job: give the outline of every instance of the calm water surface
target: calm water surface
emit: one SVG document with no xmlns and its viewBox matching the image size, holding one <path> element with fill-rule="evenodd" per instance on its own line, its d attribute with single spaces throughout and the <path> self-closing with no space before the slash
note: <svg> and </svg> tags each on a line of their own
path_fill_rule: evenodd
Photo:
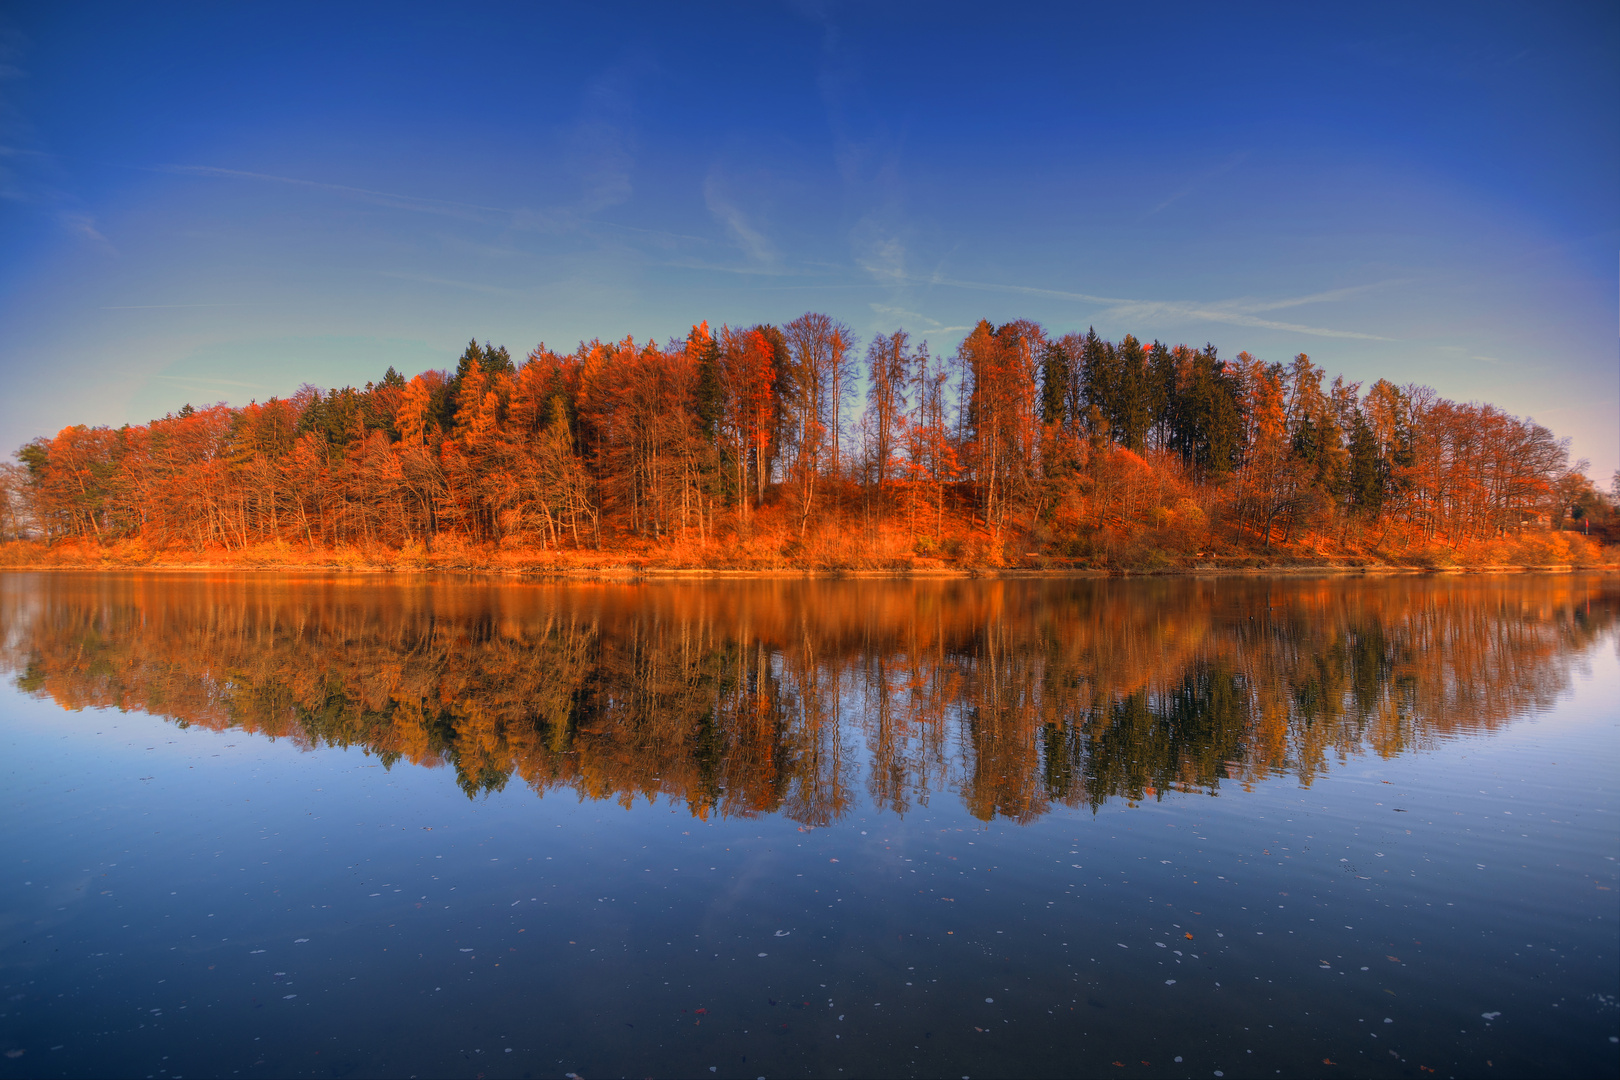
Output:
<svg viewBox="0 0 1620 1080">
<path fill-rule="evenodd" d="M 0 858 L 0 1076 L 1258 1076 L 1613 1076 L 1620 1068 L 1619 580 L 1578 576 L 1445 579 L 544 584 L 422 578 L 20 574 L 0 574 Z"/>
</svg>

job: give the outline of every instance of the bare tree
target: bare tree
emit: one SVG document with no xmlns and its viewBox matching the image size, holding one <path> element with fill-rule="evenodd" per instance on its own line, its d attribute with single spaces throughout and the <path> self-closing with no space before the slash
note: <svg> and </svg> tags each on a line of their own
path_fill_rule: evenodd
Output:
<svg viewBox="0 0 1620 1080">
<path fill-rule="evenodd" d="M 793 372 L 797 385 L 795 430 L 797 445 L 790 471 L 799 499 L 801 533 L 813 512 L 817 481 L 828 462 L 834 475 L 839 469 L 840 404 L 851 380 L 847 378 L 854 336 L 847 326 L 819 313 L 807 313 L 782 327 L 793 359 Z"/>
<path fill-rule="evenodd" d="M 872 429 L 873 477 L 881 494 L 896 467 L 913 357 L 906 332 L 898 329 L 891 335 L 877 335 L 868 348 L 869 381 L 868 396 Z"/>
</svg>

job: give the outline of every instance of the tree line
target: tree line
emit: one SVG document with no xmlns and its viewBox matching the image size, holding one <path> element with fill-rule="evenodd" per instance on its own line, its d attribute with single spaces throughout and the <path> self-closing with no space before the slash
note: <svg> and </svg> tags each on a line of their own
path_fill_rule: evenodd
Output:
<svg viewBox="0 0 1620 1080">
<path fill-rule="evenodd" d="M 862 343 L 848 325 L 812 312 L 781 326 L 693 327 L 683 340 L 588 342 L 565 354 L 539 346 L 517 363 L 506 348 L 470 341 L 453 371 L 426 371 L 408 380 L 391 368 L 376 382 L 236 406 L 187 407 L 143 426 L 67 428 L 24 445 L 2 479 L 5 536 L 233 548 L 264 544 L 429 546 L 446 538 L 509 549 L 608 549 L 629 544 L 701 549 L 763 534 L 790 553 L 811 534 L 879 523 L 914 539 L 918 552 L 947 554 L 968 535 L 991 560 L 1029 551 L 1086 559 L 1114 537 L 1155 529 L 1156 542 L 1191 549 L 1224 543 L 1254 550 L 1295 543 L 1452 544 L 1498 538 L 1605 512 L 1607 504 L 1549 429 L 1488 404 L 1451 402 L 1427 387 L 1333 380 L 1304 353 L 1283 364 L 1182 345 L 1073 333 L 1056 337 L 1029 320 L 977 325 L 951 356 L 935 357 L 902 328 Z"/>
</svg>

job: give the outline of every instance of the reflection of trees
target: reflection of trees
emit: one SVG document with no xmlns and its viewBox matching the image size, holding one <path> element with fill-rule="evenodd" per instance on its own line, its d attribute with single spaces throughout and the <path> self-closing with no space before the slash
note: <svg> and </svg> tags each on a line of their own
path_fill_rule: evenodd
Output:
<svg viewBox="0 0 1620 1080">
<path fill-rule="evenodd" d="M 902 813 L 954 789 L 977 817 L 1031 820 L 1055 804 L 1092 806 L 1291 773 L 1303 784 L 1354 753 L 1391 756 L 1460 732 L 1486 730 L 1554 703 L 1578 654 L 1614 627 L 1620 588 L 1606 578 L 906 582 L 902 581 L 575 585 L 435 580 L 67 575 L 0 576 L 0 662 L 24 689 L 65 706 L 135 708 L 190 724 L 292 738 L 302 745 L 359 746 L 390 764 L 449 765 L 468 796 L 519 782 L 596 799 L 680 798 L 696 816 L 781 813 L 810 826 L 847 814 L 861 785 L 875 805 Z"/>
</svg>

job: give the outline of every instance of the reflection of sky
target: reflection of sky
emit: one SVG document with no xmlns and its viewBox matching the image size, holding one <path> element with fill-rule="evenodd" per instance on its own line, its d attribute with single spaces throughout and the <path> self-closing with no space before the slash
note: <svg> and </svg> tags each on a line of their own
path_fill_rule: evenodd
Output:
<svg viewBox="0 0 1620 1080">
<path fill-rule="evenodd" d="M 865 334 L 900 324 L 948 352 L 973 320 L 1030 316 L 1061 332 L 1088 326 L 1282 359 L 1301 351 L 1354 380 L 1422 381 L 1455 398 L 1491 400 L 1570 435 L 1601 477 L 1616 466 L 1615 318 L 1620 18 L 1607 6 L 1335 12 L 1033 8 L 986 26 L 981 8 L 722 9 L 701 17 L 657 5 L 601 10 L 315 7 L 92 9 L 12 6 L 0 27 L 0 356 L 9 390 L 0 406 L 0 442 L 8 447 L 72 421 L 135 422 L 191 402 L 285 395 L 305 379 L 331 385 L 449 364 L 471 334 L 525 350 L 597 336 L 671 337 L 696 321 L 743 323 L 825 309 Z"/>
<path fill-rule="evenodd" d="M 834 827 L 805 830 L 781 813 L 696 821 L 679 801 L 537 797 L 520 784 L 469 800 L 440 771 L 383 765 L 357 749 L 303 751 L 294 740 L 175 725 L 134 711 L 66 711 L 0 683 L 0 849 L 11 872 L 0 883 L 0 961 L 10 1025 L 0 1029 L 0 1076 L 121 1074 L 135 1061 L 174 1074 L 465 1074 L 468 1057 L 512 1061 L 525 1072 L 732 1074 L 1102 1075 L 1116 1061 L 1182 1061 L 1194 1074 L 1305 1075 L 1323 1057 L 1372 1065 L 1395 1048 L 1410 1061 L 1452 1061 L 1463 1075 L 1613 1075 L 1616 977 L 1613 948 L 1617 663 L 1604 642 L 1563 701 L 1532 720 L 1439 743 L 1425 753 L 1355 757 L 1303 787 L 1292 777 L 1097 809 L 1063 808 L 1028 825 L 976 821 L 951 797 L 895 815 L 862 800 Z"/>
</svg>

